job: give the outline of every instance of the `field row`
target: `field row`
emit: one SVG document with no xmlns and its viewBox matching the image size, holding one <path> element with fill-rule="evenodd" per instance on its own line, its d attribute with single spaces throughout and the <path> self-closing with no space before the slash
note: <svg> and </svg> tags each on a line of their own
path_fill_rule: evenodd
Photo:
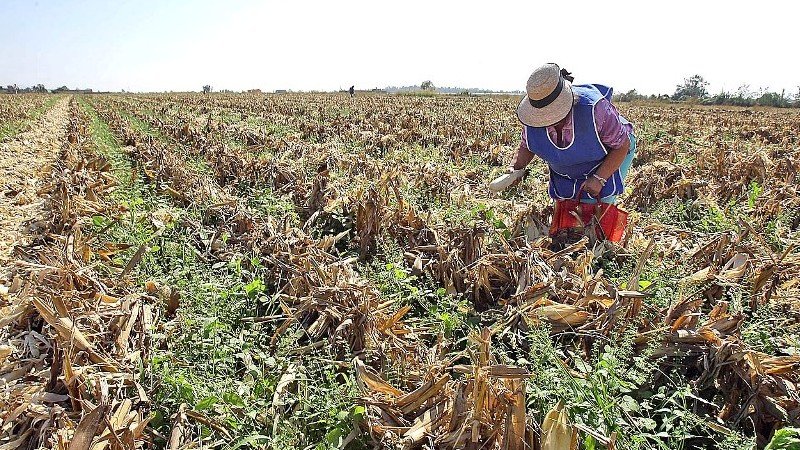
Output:
<svg viewBox="0 0 800 450">
<path fill-rule="evenodd" d="M 40 116 L 45 111 L 53 106 L 59 97 L 43 94 L 33 94 L 29 95 L 0 95 L 0 142 L 12 138 L 21 132 Z"/>
</svg>

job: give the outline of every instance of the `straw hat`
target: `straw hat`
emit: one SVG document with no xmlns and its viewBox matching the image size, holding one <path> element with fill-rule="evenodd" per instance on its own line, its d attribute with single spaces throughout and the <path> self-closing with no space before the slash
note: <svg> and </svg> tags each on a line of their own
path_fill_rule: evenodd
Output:
<svg viewBox="0 0 800 450">
<path fill-rule="evenodd" d="M 557 64 L 549 63 L 536 69 L 529 78 L 526 87 L 527 94 L 520 103 L 517 109 L 517 116 L 523 124 L 534 127 L 543 127 L 553 125 L 568 115 L 573 105 L 573 93 L 570 81 L 569 73 L 561 69 Z"/>
</svg>

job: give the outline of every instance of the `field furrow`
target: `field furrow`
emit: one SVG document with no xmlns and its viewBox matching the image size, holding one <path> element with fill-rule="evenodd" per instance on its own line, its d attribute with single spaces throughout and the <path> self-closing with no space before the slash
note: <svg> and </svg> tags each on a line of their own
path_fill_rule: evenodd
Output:
<svg viewBox="0 0 800 450">
<path fill-rule="evenodd" d="M 37 195 L 43 178 L 49 173 L 64 139 L 69 116 L 68 111 L 69 98 L 60 98 L 44 115 L 32 129 L 21 134 L 11 141 L 0 143 L 0 220 L 0 264 L 7 270 L 12 254 L 13 247 L 21 239 L 23 230 L 30 220 L 36 216 L 44 201 Z"/>
</svg>

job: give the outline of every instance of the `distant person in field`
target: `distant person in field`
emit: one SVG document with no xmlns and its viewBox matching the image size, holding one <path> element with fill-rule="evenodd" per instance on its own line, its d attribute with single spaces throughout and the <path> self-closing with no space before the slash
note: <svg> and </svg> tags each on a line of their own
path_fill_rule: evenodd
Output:
<svg viewBox="0 0 800 450">
<path fill-rule="evenodd" d="M 539 67 L 531 74 L 526 87 L 527 94 L 517 107 L 517 115 L 523 126 L 521 143 L 508 168 L 509 173 L 522 169 L 537 155 L 549 165 L 549 195 L 554 199 L 576 199 L 579 195 L 582 202 L 593 203 L 597 200 L 606 203 L 615 204 L 618 195 L 624 192 L 624 181 L 636 152 L 636 140 L 632 124 L 625 119 L 611 102 L 612 88 L 597 84 L 571 84 L 574 79 L 569 72 L 552 63 Z"/>
<path fill-rule="evenodd" d="M 353 98 L 355 93 L 354 86 L 351 86 L 349 89 L 349 94 L 351 98 Z"/>
</svg>

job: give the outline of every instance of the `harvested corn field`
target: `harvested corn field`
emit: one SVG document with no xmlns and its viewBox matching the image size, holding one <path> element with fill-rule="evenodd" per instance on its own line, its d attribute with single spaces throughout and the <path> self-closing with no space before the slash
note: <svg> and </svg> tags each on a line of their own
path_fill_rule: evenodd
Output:
<svg viewBox="0 0 800 450">
<path fill-rule="evenodd" d="M 800 426 L 800 174 L 800 113 L 785 110 L 619 104 L 621 112 L 636 125 L 639 147 L 621 204 L 630 214 L 628 228 L 618 244 L 599 239 L 593 226 L 551 239 L 548 233 L 553 207 L 547 193 L 547 167 L 535 160 L 524 181 L 496 195 L 487 184 L 502 171 L 520 142 L 516 97 L 486 97 L 313 94 L 163 94 L 30 97 L 0 106 L 0 116 L 28 122 L 27 131 L 10 132 L 2 146 L 3 167 L 34 166 L 11 148 L 30 148 L 52 159 L 26 181 L 3 180 L 3 212 L 20 196 L 42 203 L 4 220 L 2 242 L 14 243 L 13 257 L 3 262 L 0 294 L 0 448 L 126 449 L 141 448 L 380 448 L 395 449 L 748 448 L 765 446 L 779 429 Z M 48 106 L 44 123 L 27 114 L 34 104 Z"/>
</svg>

